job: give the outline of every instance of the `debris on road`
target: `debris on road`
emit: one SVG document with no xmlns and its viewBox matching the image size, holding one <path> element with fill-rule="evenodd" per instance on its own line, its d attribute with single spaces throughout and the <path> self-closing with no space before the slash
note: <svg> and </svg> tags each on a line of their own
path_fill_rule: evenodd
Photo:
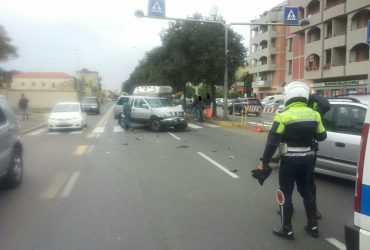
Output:
<svg viewBox="0 0 370 250">
<path fill-rule="evenodd" d="M 177 146 L 177 148 L 189 148 L 189 146 L 187 145 L 179 145 L 181 146 Z"/>
<path fill-rule="evenodd" d="M 230 154 L 229 159 L 233 159 L 234 157 L 235 156 L 231 155 Z"/>
</svg>

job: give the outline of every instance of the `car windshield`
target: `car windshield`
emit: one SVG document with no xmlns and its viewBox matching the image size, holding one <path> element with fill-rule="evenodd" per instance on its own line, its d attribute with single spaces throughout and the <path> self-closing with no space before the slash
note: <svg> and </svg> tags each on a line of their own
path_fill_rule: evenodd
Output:
<svg viewBox="0 0 370 250">
<path fill-rule="evenodd" d="M 171 106 L 170 102 L 166 99 L 164 98 L 152 99 L 148 98 L 147 101 L 152 108 L 168 107 Z"/>
<path fill-rule="evenodd" d="M 78 104 L 59 104 L 55 106 L 52 111 L 53 113 L 66 112 L 78 112 L 80 111 L 79 106 Z"/>
</svg>

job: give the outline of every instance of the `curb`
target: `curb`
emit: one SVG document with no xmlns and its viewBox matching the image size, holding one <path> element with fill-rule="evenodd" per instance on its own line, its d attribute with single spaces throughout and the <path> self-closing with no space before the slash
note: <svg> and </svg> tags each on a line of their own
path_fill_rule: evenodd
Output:
<svg viewBox="0 0 370 250">
<path fill-rule="evenodd" d="M 45 124 L 38 125 L 30 128 L 29 129 L 21 130 L 21 134 L 23 135 L 28 133 L 32 131 L 43 127 L 47 125 L 47 123 L 43 123 Z"/>
</svg>

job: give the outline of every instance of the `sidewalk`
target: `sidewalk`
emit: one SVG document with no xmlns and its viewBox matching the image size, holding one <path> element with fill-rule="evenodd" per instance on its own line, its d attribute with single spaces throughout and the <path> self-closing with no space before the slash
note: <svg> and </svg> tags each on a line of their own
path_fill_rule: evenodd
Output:
<svg viewBox="0 0 370 250">
<path fill-rule="evenodd" d="M 17 115 L 18 120 L 21 126 L 21 134 L 25 134 L 31 131 L 42 127 L 47 125 L 47 122 L 48 114 L 44 113 L 30 113 L 29 118 L 28 120 L 23 121 L 21 115 Z"/>
</svg>

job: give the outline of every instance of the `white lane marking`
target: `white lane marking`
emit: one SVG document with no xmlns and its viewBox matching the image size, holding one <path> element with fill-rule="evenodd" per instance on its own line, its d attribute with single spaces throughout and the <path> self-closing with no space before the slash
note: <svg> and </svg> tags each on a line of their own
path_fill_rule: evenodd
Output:
<svg viewBox="0 0 370 250">
<path fill-rule="evenodd" d="M 80 130 L 78 131 L 71 131 L 70 134 L 80 134 L 84 131 Z"/>
<path fill-rule="evenodd" d="M 39 129 L 32 132 L 26 134 L 27 136 L 31 136 L 38 135 L 42 133 L 47 131 L 49 129 L 41 128 L 43 129 Z"/>
<path fill-rule="evenodd" d="M 203 128 L 203 127 L 190 123 L 188 123 L 188 126 L 194 129 L 198 129 Z"/>
<path fill-rule="evenodd" d="M 101 134 L 96 134 L 96 136 L 94 137 L 99 138 Z"/>
<path fill-rule="evenodd" d="M 68 197 L 79 176 L 80 172 L 76 171 L 76 173 L 75 171 L 71 177 L 70 177 L 68 182 L 64 189 L 63 190 L 60 196 L 61 197 L 66 198 L 64 197 Z"/>
<path fill-rule="evenodd" d="M 212 128 L 219 128 L 220 126 L 219 125 L 215 125 L 210 123 L 204 123 L 204 125 Z"/>
<path fill-rule="evenodd" d="M 177 136 L 170 132 L 168 132 L 168 134 L 175 138 L 175 139 L 180 141 L 182 139 L 178 137 Z"/>
<path fill-rule="evenodd" d="M 210 162 L 221 170 L 225 172 L 227 174 L 234 178 L 239 178 L 239 176 L 233 173 L 229 170 L 206 155 L 201 152 L 198 152 L 198 154 Z"/>
<path fill-rule="evenodd" d="M 61 134 L 61 132 L 49 132 L 48 135 L 56 135 Z"/>
<path fill-rule="evenodd" d="M 114 126 L 113 129 L 114 134 L 115 133 L 124 132 L 123 128 L 120 126 Z"/>
<path fill-rule="evenodd" d="M 95 134 L 91 133 L 89 134 L 88 134 L 87 138 L 94 138 L 95 136 Z"/>
<path fill-rule="evenodd" d="M 86 155 L 90 154 L 94 151 L 95 147 L 95 145 L 89 145 L 87 151 L 86 150 Z"/>
<path fill-rule="evenodd" d="M 332 237 L 331 238 L 327 238 L 326 241 L 327 241 L 334 246 L 341 250 L 346 250 L 346 248 L 345 244 L 344 244 L 338 240 Z"/>
<path fill-rule="evenodd" d="M 105 127 L 96 127 L 93 131 L 92 133 L 99 134 L 99 133 L 103 133 L 105 131 Z"/>
</svg>

